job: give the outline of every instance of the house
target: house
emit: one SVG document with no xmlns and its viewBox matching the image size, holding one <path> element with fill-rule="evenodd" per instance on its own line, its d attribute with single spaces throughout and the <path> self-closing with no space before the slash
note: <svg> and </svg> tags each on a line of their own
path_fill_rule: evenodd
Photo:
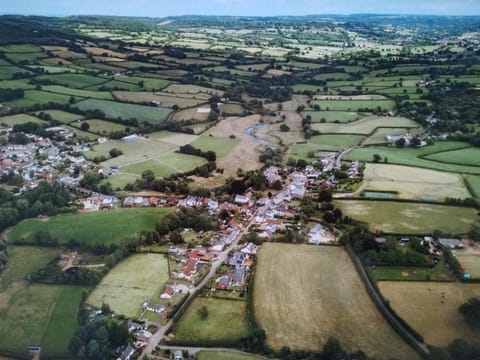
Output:
<svg viewBox="0 0 480 360">
<path fill-rule="evenodd" d="M 197 270 L 198 261 L 199 260 L 190 258 L 182 270 L 180 276 L 180 278 L 184 278 L 188 280 L 191 280 L 194 275 L 196 274 Z"/>
<path fill-rule="evenodd" d="M 229 271 L 222 276 L 216 280 L 217 285 L 217 289 L 225 290 L 232 286 L 240 286 L 244 284 L 244 271 L 242 268 L 238 267 L 237 268 Z"/>
<path fill-rule="evenodd" d="M 308 234 L 309 238 L 308 242 L 312 244 L 316 244 L 317 245 L 321 243 L 328 243 L 329 241 L 330 240 L 325 237 L 325 230 L 324 230 L 322 225 L 318 223 L 312 227 Z"/>
<path fill-rule="evenodd" d="M 174 360 L 184 360 L 183 354 L 182 351 L 175 351 L 174 354 Z"/>
<path fill-rule="evenodd" d="M 239 204 L 248 204 L 250 200 L 251 199 L 246 196 L 237 194 L 234 201 Z"/>
<path fill-rule="evenodd" d="M 135 349 L 129 345 L 128 345 L 117 359 L 118 360 L 130 360 L 135 352 Z"/>
<path fill-rule="evenodd" d="M 274 183 L 275 183 L 282 180 L 281 176 L 278 174 L 279 168 L 274 166 L 270 166 L 270 167 L 266 169 L 263 173 L 264 176 L 268 183 L 271 188 Z"/>
<path fill-rule="evenodd" d="M 248 254 L 252 255 L 257 253 L 258 246 L 251 242 L 248 242 L 245 247 L 240 250 L 241 253 Z"/>
<path fill-rule="evenodd" d="M 449 248 L 454 249 L 460 249 L 464 248 L 464 244 L 458 239 L 450 238 L 439 238 L 438 240 L 440 243 L 442 245 Z"/>
<path fill-rule="evenodd" d="M 156 304 L 149 302 L 145 302 L 143 305 L 144 310 L 150 311 L 152 312 L 159 313 L 165 310 L 165 306 L 161 304 Z"/>
<path fill-rule="evenodd" d="M 161 299 L 171 299 L 175 294 L 175 290 L 173 285 L 171 284 L 167 284 L 163 290 L 160 296 Z"/>
</svg>

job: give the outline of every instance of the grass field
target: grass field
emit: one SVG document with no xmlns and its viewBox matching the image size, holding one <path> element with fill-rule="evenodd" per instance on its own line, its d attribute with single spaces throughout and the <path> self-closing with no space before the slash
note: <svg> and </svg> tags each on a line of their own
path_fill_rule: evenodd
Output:
<svg viewBox="0 0 480 360">
<path fill-rule="evenodd" d="M 156 124 L 164 122 L 167 118 L 171 111 L 170 109 L 159 107 L 154 107 L 130 104 L 101 100 L 89 99 L 76 104 L 79 109 L 84 111 L 89 110 L 101 109 L 105 113 L 107 118 L 111 118 L 115 119 L 119 117 L 126 119 L 136 118 L 140 123 L 145 122 Z"/>
<path fill-rule="evenodd" d="M 148 208 L 146 209 L 127 209 L 60 216 L 47 219 L 31 219 L 23 221 L 11 229 L 6 235 L 7 241 L 11 243 L 23 238 L 28 241 L 33 241 L 34 234 L 39 231 L 48 231 L 52 237 L 58 238 L 61 243 L 66 243 L 70 240 L 75 240 L 81 243 L 92 245 L 99 243 L 107 245 L 120 243 L 123 238 L 136 234 L 143 230 L 150 230 L 154 228 L 155 223 L 165 216 L 170 211 L 167 209 Z"/>
<path fill-rule="evenodd" d="M 160 293 L 169 277 L 167 259 L 163 254 L 150 254 L 146 253 L 131 256 L 115 266 L 103 279 L 87 299 L 87 303 L 100 308 L 103 303 L 108 303 L 114 312 L 130 317 L 134 317 L 140 314 L 142 310 L 142 304 L 146 301 L 159 301 Z"/>
<path fill-rule="evenodd" d="M 67 124 L 71 122 L 76 120 L 83 119 L 83 116 L 76 114 L 67 112 L 60 110 L 46 110 L 42 112 L 50 115 L 53 119 Z"/>
<path fill-rule="evenodd" d="M 251 354 L 234 351 L 202 351 L 197 354 L 197 360 L 257 360 L 267 359 L 258 355 Z"/>
<path fill-rule="evenodd" d="M 25 89 L 34 89 L 35 87 L 34 85 L 30 84 L 28 84 L 28 80 L 24 79 L 20 79 L 16 80 L 6 80 L 0 81 L 0 88 L 3 89 L 9 89 L 7 88 L 16 89 L 20 89 L 18 88 Z M 0 74 L 1 72 L 2 67 L 0 65 Z"/>
<path fill-rule="evenodd" d="M 433 282 L 400 282 L 379 282 L 379 287 L 384 297 L 389 300 L 390 304 L 396 313 L 424 337 L 427 344 L 438 346 L 446 346 L 453 340 L 459 338 L 480 341 L 480 333 L 469 328 L 458 309 L 459 306 L 470 298 L 480 296 L 480 286 L 476 284 L 464 284 L 457 282 L 449 283 Z"/>
<path fill-rule="evenodd" d="M 208 119 L 210 113 L 210 109 L 209 105 L 205 105 L 194 108 L 190 108 L 178 111 L 173 115 L 172 120 L 175 122 L 179 122 L 191 120 L 195 122 L 206 122 Z"/>
<path fill-rule="evenodd" d="M 102 77 L 98 77 L 84 74 L 73 74 L 65 73 L 67 74 L 46 75 L 42 75 L 37 77 L 37 79 L 42 80 L 49 80 L 54 82 L 57 84 L 76 89 L 80 89 L 108 82 L 108 79 Z"/>
<path fill-rule="evenodd" d="M 24 97 L 25 98 L 9 101 L 2 104 L 15 108 L 21 108 L 30 107 L 36 105 L 44 105 L 50 102 L 62 104 L 66 104 L 69 102 L 70 96 L 61 94 L 51 93 L 43 91 L 33 90 L 26 90 Z"/>
<path fill-rule="evenodd" d="M 255 314 L 260 326 L 266 330 L 268 344 L 278 351 L 283 346 L 289 346 L 293 349 L 303 349 L 320 350 L 330 336 L 335 336 L 348 351 L 362 350 L 369 356 L 379 358 L 418 359 L 417 355 L 388 324 L 381 315 L 369 297 L 347 253 L 340 247 L 319 247 L 300 245 L 265 243 L 259 253 L 254 286 L 254 302 Z"/>
<path fill-rule="evenodd" d="M 472 176 L 468 175 L 470 176 L 465 176 L 465 180 L 468 185 L 470 190 L 475 198 L 480 198 L 480 176 Z"/>
<path fill-rule="evenodd" d="M 55 93 L 68 95 L 76 97 L 85 98 L 91 98 L 98 99 L 111 100 L 114 98 L 110 92 L 100 91 L 93 91 L 77 89 L 73 89 L 66 87 L 58 85 L 49 85 L 41 87 L 45 91 Z"/>
<path fill-rule="evenodd" d="M 374 133 L 365 139 L 362 143 L 362 145 L 365 145 L 388 144 L 388 141 L 386 140 L 386 136 L 391 135 L 413 133 L 407 128 L 377 128 Z"/>
<path fill-rule="evenodd" d="M 342 111 L 302 111 L 303 118 L 310 114 L 313 123 L 320 123 L 321 119 L 325 119 L 325 122 L 330 123 L 336 122 L 343 123 L 347 123 L 355 121 L 361 119 L 363 116 L 356 112 Z"/>
<path fill-rule="evenodd" d="M 316 100 L 312 102 L 312 106 L 318 104 L 322 110 L 339 111 L 357 111 L 360 109 L 375 109 L 379 107 L 386 110 L 393 110 L 395 106 L 394 101 L 390 100 Z"/>
<path fill-rule="evenodd" d="M 19 124 L 22 124 L 30 122 L 44 125 L 48 124 L 48 123 L 36 117 L 26 114 L 19 114 L 15 115 L 0 117 L 0 124 L 5 124 L 11 126 Z"/>
<path fill-rule="evenodd" d="M 471 274 L 471 277 L 476 279 L 480 278 L 480 260 L 479 253 L 470 251 L 469 252 L 470 248 L 466 248 L 465 250 L 455 250 L 454 253 L 457 259 L 460 263 L 465 273 Z"/>
<path fill-rule="evenodd" d="M 365 138 L 361 135 L 328 134 L 311 137 L 306 143 L 296 143 L 291 146 L 289 155 L 287 156 L 297 159 L 301 158 L 308 159 L 308 153 L 313 152 L 315 153 L 321 151 L 332 151 L 336 152 L 349 147 L 357 145 Z"/>
<path fill-rule="evenodd" d="M 249 328 L 247 320 L 246 309 L 246 302 L 211 298 L 197 297 L 188 308 L 177 324 L 174 331 L 175 336 L 175 340 L 184 343 L 194 343 L 222 341 L 235 341 L 248 335 Z M 208 316 L 204 321 L 200 318 L 197 312 L 202 306 L 206 306 L 208 310 Z"/>
<path fill-rule="evenodd" d="M 178 95 L 169 93 L 161 92 L 142 92 L 120 91 L 116 91 L 112 93 L 115 97 L 115 98 L 121 101 L 136 102 L 144 103 L 146 102 L 157 101 L 161 107 L 171 107 L 177 105 L 181 108 L 187 107 L 194 106 L 207 102 L 208 98 L 207 96 L 196 95 Z"/>
<path fill-rule="evenodd" d="M 399 149 L 394 147 L 376 146 L 356 148 L 344 158 L 347 160 L 358 160 L 372 163 L 374 154 L 379 154 L 382 158 L 387 157 L 389 163 L 411 166 L 444 171 L 472 174 L 480 174 L 480 167 L 445 163 L 441 163 L 436 161 L 430 161 L 421 157 L 445 151 L 471 147 L 467 143 L 451 141 L 440 141 L 431 146 L 427 146 L 418 148 L 407 148 Z"/>
<path fill-rule="evenodd" d="M 67 345 L 74 330 L 77 326 L 76 314 L 80 303 L 80 287 L 68 286 L 38 285 L 29 285 L 24 278 L 30 273 L 39 269 L 45 265 L 56 256 L 58 250 L 50 248 L 22 247 L 9 247 L 10 261 L 8 266 L 0 277 L 0 350 L 15 352 L 21 354 L 25 354 L 27 347 L 33 344 L 41 344 L 43 356 L 61 356 L 69 355 Z"/>
<path fill-rule="evenodd" d="M 210 136 L 200 136 L 198 139 L 191 143 L 191 145 L 204 151 L 215 151 L 218 157 L 222 157 L 227 155 L 238 145 L 240 141 L 238 139 L 222 138 Z"/>
<path fill-rule="evenodd" d="M 386 280 L 418 281 L 455 281 L 455 278 L 451 271 L 445 267 L 443 260 L 442 259 L 434 268 L 426 267 L 417 267 L 407 266 L 403 267 L 399 266 L 378 266 L 374 269 L 367 269 L 370 273 L 377 281 Z"/>
<path fill-rule="evenodd" d="M 413 128 L 418 127 L 418 124 L 409 119 L 401 117 L 391 117 L 369 116 L 350 123 L 339 124 L 333 123 L 318 123 L 312 124 L 312 128 L 321 132 L 322 133 L 339 133 L 362 134 L 371 134 L 376 128 L 381 127 L 404 128 L 404 127 Z M 395 128 L 391 130 L 395 133 Z"/>
<path fill-rule="evenodd" d="M 376 163 L 367 163 L 364 172 L 364 185 L 362 189 L 378 191 L 394 191 L 398 193 L 399 198 L 406 199 L 415 199 L 420 200 L 426 197 L 443 201 L 445 197 L 462 198 L 466 198 L 471 196 L 461 176 L 456 174 L 426 169 L 396 165 Z"/>
<path fill-rule="evenodd" d="M 452 233 L 463 233 L 467 232 L 473 222 L 478 219 L 477 211 L 471 208 L 429 204 L 407 203 L 364 200 L 335 200 L 334 203 L 343 210 L 344 214 L 358 220 L 368 222 L 373 229 L 381 230 L 388 233 L 419 234 L 432 233 L 434 229 L 439 229 L 445 232 Z"/>
<path fill-rule="evenodd" d="M 18 73 L 30 73 L 30 72 L 22 68 L 21 68 L 14 66 L 0 66 L 0 80 L 2 80 L 11 79 L 13 74 Z"/>
<path fill-rule="evenodd" d="M 107 121 L 99 119 L 90 119 L 82 121 L 82 123 L 85 122 L 89 124 L 89 131 L 92 132 L 99 134 L 104 134 L 104 133 L 108 134 L 109 132 L 118 131 L 122 131 L 127 127 L 124 125 Z M 128 128 L 132 129 L 132 126 Z"/>
<path fill-rule="evenodd" d="M 471 147 L 463 149 L 444 152 L 434 154 L 426 156 L 425 159 L 447 163 L 464 165 L 471 166 L 480 166 L 480 149 Z"/>
</svg>

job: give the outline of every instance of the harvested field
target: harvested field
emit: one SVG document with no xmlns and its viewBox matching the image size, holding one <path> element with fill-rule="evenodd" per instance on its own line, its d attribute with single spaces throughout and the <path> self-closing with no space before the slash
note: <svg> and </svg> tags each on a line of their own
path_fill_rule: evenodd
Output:
<svg viewBox="0 0 480 360">
<path fill-rule="evenodd" d="M 138 316 L 142 309 L 142 304 L 147 301 L 159 302 L 160 291 L 161 291 L 169 277 L 167 259 L 165 255 L 144 253 L 133 255 L 124 260 L 118 264 L 104 277 L 100 283 L 90 295 L 86 302 L 100 308 L 104 302 L 109 304 L 114 312 L 130 317 Z"/>
<path fill-rule="evenodd" d="M 334 200 L 335 205 L 341 208 L 344 214 L 358 220 L 368 222 L 372 229 L 381 230 L 388 233 L 411 234 L 421 234 L 432 233 L 436 228 L 448 233 L 462 233 L 466 232 L 474 221 L 478 219 L 477 211 L 472 208 L 427 204 L 395 202 L 364 200 Z"/>
<path fill-rule="evenodd" d="M 382 282 L 377 283 L 381 292 L 385 298 L 389 300 L 390 304 L 397 314 L 424 337 L 427 344 L 445 347 L 453 340 L 459 338 L 475 341 L 480 341 L 480 334 L 469 327 L 458 310 L 459 306 L 470 298 L 480 296 L 480 284 L 464 284 L 456 282 L 451 283 L 433 282 Z"/>
<path fill-rule="evenodd" d="M 413 128 L 419 127 L 417 123 L 409 119 L 400 117 L 369 116 L 353 122 L 344 124 L 326 123 L 318 123 L 312 124 L 312 128 L 321 132 L 322 133 L 340 133 L 363 134 L 371 134 L 376 128 L 381 127 L 404 128 L 404 127 Z"/>
<path fill-rule="evenodd" d="M 364 173 L 364 184 L 361 188 L 376 191 L 392 191 L 398 193 L 399 198 L 422 200 L 423 198 L 434 199 L 438 201 L 443 201 L 445 197 L 460 198 L 465 198 L 470 197 L 470 193 L 466 187 L 461 175 L 425 169 L 405 166 L 383 164 L 367 163 Z"/>
<path fill-rule="evenodd" d="M 419 359 L 417 355 L 390 326 L 382 316 L 369 297 L 347 253 L 340 247 L 319 247 L 303 245 L 265 243 L 259 253 L 254 285 L 254 304 L 255 314 L 260 326 L 266 330 L 268 344 L 278 351 L 283 345 L 295 349 L 320 350 L 330 336 L 335 336 L 348 351 L 362 350 L 369 356 L 374 356 L 378 358 Z"/>
</svg>

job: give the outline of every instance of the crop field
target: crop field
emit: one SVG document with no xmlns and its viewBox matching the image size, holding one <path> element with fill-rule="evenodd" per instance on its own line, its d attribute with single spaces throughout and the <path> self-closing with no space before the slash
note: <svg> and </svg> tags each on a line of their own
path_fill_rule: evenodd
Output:
<svg viewBox="0 0 480 360">
<path fill-rule="evenodd" d="M 11 243 L 23 239 L 28 242 L 34 243 L 34 236 L 36 232 L 43 231 L 48 231 L 53 238 L 57 238 L 60 243 L 67 243 L 72 240 L 89 245 L 93 245 L 98 243 L 107 245 L 118 244 L 126 237 L 137 234 L 144 230 L 151 230 L 157 222 L 169 212 L 169 209 L 148 208 L 144 209 L 128 209 L 94 212 L 80 214 L 59 216 L 46 219 L 30 219 L 23 221 L 14 227 L 5 235 L 7 242 Z"/>
<path fill-rule="evenodd" d="M 469 327 L 465 321 L 462 314 L 458 311 L 458 307 L 472 297 L 480 297 L 480 286 L 476 284 L 464 284 L 457 282 L 389 282 L 378 282 L 381 293 L 388 301 L 397 314 L 424 337 L 426 343 L 435 346 L 446 346 L 453 340 L 459 338 L 475 341 L 480 341 L 480 334 Z"/>
<path fill-rule="evenodd" d="M 124 125 L 107 121 L 99 119 L 90 119 L 82 121 L 82 123 L 85 122 L 89 124 L 89 131 L 94 133 L 101 134 L 107 134 L 111 132 L 118 131 L 122 131 L 127 127 Z M 132 126 L 128 128 L 132 129 Z"/>
<path fill-rule="evenodd" d="M 226 300 L 211 298 L 197 297 L 188 308 L 175 327 L 174 331 L 175 337 L 175 342 L 188 344 L 189 343 L 198 344 L 202 342 L 225 342 L 229 341 L 234 342 L 248 335 L 249 329 L 246 311 L 246 302 L 242 301 Z M 208 317 L 204 320 L 199 317 L 198 310 L 204 305 L 208 310 Z"/>
<path fill-rule="evenodd" d="M 401 339 L 380 314 L 367 293 L 347 253 L 340 247 L 319 247 L 303 245 L 265 243 L 259 253 L 254 285 L 254 306 L 256 319 L 267 334 L 267 342 L 274 349 L 279 350 L 283 345 L 295 349 L 320 350 L 330 336 L 335 336 L 349 352 L 361 349 L 368 355 L 383 358 L 417 359 L 415 352 Z"/>
<path fill-rule="evenodd" d="M 49 85 L 44 87 L 43 85 L 42 90 L 49 92 L 68 95 L 76 97 L 85 98 L 91 98 L 107 100 L 111 100 L 114 98 L 110 92 L 94 91 L 67 88 L 67 87 L 56 85 Z"/>
<path fill-rule="evenodd" d="M 241 141 L 237 139 L 224 138 L 209 136 L 200 136 L 198 139 L 191 143 L 191 145 L 204 151 L 214 151 L 217 155 L 217 157 L 223 157 L 229 154 Z"/>
<path fill-rule="evenodd" d="M 458 164 L 462 165 L 473 166 L 480 166 L 480 148 L 471 147 L 463 149 L 444 152 L 434 154 L 425 156 L 425 159 L 446 163 Z"/>
<path fill-rule="evenodd" d="M 338 122 L 341 123 L 347 123 L 355 121 L 361 119 L 363 116 L 356 112 L 340 111 L 304 111 L 302 113 L 303 117 L 310 115 L 312 119 L 312 123 L 320 123 L 322 119 L 325 119 L 325 122 L 330 123 Z"/>
<path fill-rule="evenodd" d="M 67 347 L 71 336 L 77 325 L 76 315 L 80 301 L 80 287 L 66 286 L 28 284 L 25 279 L 28 274 L 39 269 L 45 265 L 57 255 L 58 249 L 29 247 L 17 247 L 13 246 L 9 248 L 10 263 L 0 277 L 0 350 L 8 351 L 20 354 L 24 354 L 29 345 L 42 344 L 42 353 L 46 356 L 64 356 L 69 354 Z"/>
<path fill-rule="evenodd" d="M 131 256 L 119 263 L 104 277 L 100 283 L 89 296 L 86 302 L 99 308 L 102 306 L 102 303 L 108 303 L 114 312 L 130 317 L 138 316 L 142 310 L 142 304 L 147 301 L 154 301 L 159 300 L 160 292 L 164 286 L 169 277 L 167 259 L 165 255 L 161 254 L 155 254 L 145 253 Z"/>
<path fill-rule="evenodd" d="M 170 109 L 159 107 L 154 107 L 130 104 L 101 100 L 89 99 L 76 104 L 79 109 L 84 111 L 89 110 L 101 109 L 105 113 L 107 118 L 111 118 L 115 119 L 119 117 L 126 119 L 136 118 L 140 122 L 146 122 L 154 124 L 164 122 L 167 118 L 171 111 Z"/>
<path fill-rule="evenodd" d="M 34 90 L 26 90 L 24 98 L 9 101 L 2 104 L 15 108 L 21 108 L 30 107 L 36 105 L 42 105 L 47 104 L 51 102 L 62 104 L 66 104 L 69 102 L 70 96 L 67 95 L 50 93 L 42 91 Z"/>
<path fill-rule="evenodd" d="M 404 128 L 404 127 L 413 128 L 418 127 L 418 124 L 409 119 L 401 117 L 368 116 L 354 122 L 341 124 L 331 123 L 318 123 L 312 124 L 312 128 L 321 132 L 322 133 L 334 133 L 367 134 L 372 133 L 376 128 L 381 127 Z"/>
<path fill-rule="evenodd" d="M 362 143 L 362 145 L 370 145 L 383 144 L 387 144 L 386 136 L 391 135 L 402 134 L 413 133 L 407 128 L 377 128 L 374 133 L 365 139 Z"/>
<path fill-rule="evenodd" d="M 35 78 L 41 80 L 49 80 L 61 85 L 72 88 L 79 89 L 85 88 L 91 86 L 97 85 L 108 82 L 108 79 L 84 74 L 73 74 L 65 73 L 67 74 L 47 75 L 42 75 Z"/>
<path fill-rule="evenodd" d="M 398 165 L 367 163 L 364 173 L 364 184 L 361 188 L 376 191 L 393 191 L 398 193 L 399 198 L 421 200 L 425 198 L 443 201 L 445 197 L 460 198 L 465 198 L 470 197 L 470 193 L 465 185 L 461 175 L 450 173 L 432 170 Z"/>
<path fill-rule="evenodd" d="M 387 157 L 389 163 L 444 171 L 471 174 L 480 174 L 480 167 L 446 163 L 441 163 L 437 161 L 432 161 L 422 158 L 425 156 L 443 152 L 465 148 L 470 148 L 469 144 L 460 142 L 450 141 L 438 141 L 434 145 L 417 148 L 406 148 L 400 149 L 392 147 L 381 146 L 357 148 L 346 156 L 346 160 L 358 160 L 372 163 L 374 154 L 379 154 L 382 158 Z"/>
<path fill-rule="evenodd" d="M 26 114 L 16 114 L 18 115 L 13 115 L 0 117 L 0 124 L 5 124 L 9 126 L 17 125 L 18 124 L 22 124 L 30 122 L 44 125 L 48 124 L 48 123 L 36 117 Z"/>
<path fill-rule="evenodd" d="M 465 180 L 468 185 L 469 188 L 472 193 L 472 196 L 476 198 L 480 198 L 480 176 L 472 176 L 470 175 L 465 177 Z"/>
<path fill-rule="evenodd" d="M 333 111 L 357 111 L 360 109 L 375 109 L 378 107 L 388 110 L 393 110 L 395 105 L 394 101 L 390 100 L 316 100 L 312 101 L 312 105 L 318 104 L 321 109 Z"/>
<path fill-rule="evenodd" d="M 431 233 L 436 229 L 451 233 L 463 233 L 469 230 L 472 223 L 478 219 L 477 211 L 472 208 L 430 204 L 407 203 L 364 200 L 336 200 L 335 205 L 341 208 L 344 214 L 358 220 L 367 222 L 371 225 L 372 229 L 381 230 L 387 233 L 412 234 L 420 234 Z"/>
<path fill-rule="evenodd" d="M 256 355 L 247 353 L 243 353 L 238 351 L 209 351 L 203 350 L 197 354 L 197 360 L 262 360 L 266 360 L 266 358 Z"/>
<path fill-rule="evenodd" d="M 199 96 L 189 95 L 191 96 L 183 95 L 178 95 L 169 93 L 159 92 L 161 93 L 143 92 L 117 91 L 116 90 L 113 94 L 115 98 L 121 101 L 136 102 L 142 103 L 155 101 L 158 102 L 159 106 L 166 107 L 171 107 L 177 105 L 181 108 L 189 107 L 198 105 L 204 103 L 208 100 L 208 96 L 203 97 Z"/>
</svg>

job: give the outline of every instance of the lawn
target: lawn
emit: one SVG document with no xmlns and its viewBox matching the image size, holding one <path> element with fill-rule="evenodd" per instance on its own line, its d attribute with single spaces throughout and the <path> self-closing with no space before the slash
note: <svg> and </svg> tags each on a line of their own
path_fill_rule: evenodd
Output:
<svg viewBox="0 0 480 360">
<path fill-rule="evenodd" d="M 240 141 L 238 139 L 222 138 L 210 136 L 200 136 L 198 139 L 191 143 L 191 145 L 204 151 L 214 151 L 217 155 L 217 157 L 222 157 L 227 155 L 238 145 Z"/>
<path fill-rule="evenodd" d="M 387 282 L 378 283 L 382 294 L 390 303 L 395 312 L 424 337 L 426 343 L 435 346 L 446 346 L 453 340 L 459 338 L 475 341 L 480 341 L 480 333 L 471 329 L 466 323 L 458 310 L 459 306 L 470 298 L 480 296 L 480 284 L 464 284 L 457 282 L 450 283 L 434 282 Z"/>
<path fill-rule="evenodd" d="M 479 197 L 480 199 L 480 176 L 472 176 L 470 175 L 465 177 L 465 180 L 468 185 L 469 188 L 472 193 L 472 196 L 478 199 Z"/>
<path fill-rule="evenodd" d="M 13 126 L 19 124 L 24 124 L 30 122 L 44 125 L 48 125 L 48 123 L 36 117 L 26 114 L 18 114 L 16 115 L 15 115 L 0 117 L 0 124 L 5 124 L 11 126 Z"/>
<path fill-rule="evenodd" d="M 35 78 L 41 80 L 49 80 L 57 84 L 72 88 L 79 89 L 85 88 L 90 86 L 97 85 L 108 82 L 109 80 L 102 77 L 98 77 L 84 74 L 80 74 L 64 73 L 66 74 L 42 75 Z"/>
<path fill-rule="evenodd" d="M 471 196 L 461 176 L 457 174 L 406 166 L 377 163 L 367 163 L 364 172 L 364 186 L 361 188 L 376 191 L 390 191 L 397 192 L 399 198 L 420 200 L 427 198 L 432 200 L 443 201 L 445 197 L 460 198 L 466 198 Z"/>
<path fill-rule="evenodd" d="M 83 116 L 81 115 L 76 114 L 67 112 L 60 110 L 45 110 L 44 113 L 49 114 L 52 118 L 53 119 L 66 124 L 70 123 L 76 120 L 83 119 Z"/>
<path fill-rule="evenodd" d="M 395 106 L 394 101 L 390 100 L 316 100 L 311 102 L 311 106 L 315 105 L 319 105 L 321 109 L 327 110 L 340 111 L 357 111 L 360 109 L 375 109 L 378 107 L 388 110 L 393 110 Z"/>
<path fill-rule="evenodd" d="M 425 159 L 446 163 L 457 164 L 461 165 L 474 166 L 480 166 L 480 148 L 471 147 L 458 150 L 448 151 L 425 156 Z"/>
<path fill-rule="evenodd" d="M 194 344 L 222 342 L 235 342 L 248 335 L 249 329 L 246 312 L 246 302 L 242 301 L 226 300 L 211 298 L 197 297 L 188 308 L 175 327 L 174 331 L 175 337 L 175 343 L 190 344 Z M 208 309 L 208 317 L 204 320 L 199 317 L 198 310 L 204 306 Z"/>
<path fill-rule="evenodd" d="M 344 214 L 358 220 L 368 222 L 372 229 L 379 230 L 388 233 L 411 234 L 426 234 L 431 233 L 437 229 L 450 233 L 465 233 L 470 227 L 473 222 L 478 219 L 477 211 L 472 208 L 427 204 L 396 202 L 364 200 L 335 200 L 333 204 L 341 208 Z"/>
<path fill-rule="evenodd" d="M 30 107 L 36 105 L 44 105 L 50 102 L 62 104 L 68 104 L 70 97 L 69 95 L 58 94 L 35 90 L 26 90 L 24 97 L 25 98 L 9 101 L 2 104 L 8 106 L 15 108 L 23 108 Z"/>
<path fill-rule="evenodd" d="M 167 259 L 165 255 L 144 253 L 131 256 L 119 263 L 104 277 L 100 283 L 90 295 L 86 302 L 100 308 L 103 303 L 108 303 L 114 312 L 130 317 L 138 316 L 142 310 L 142 304 L 147 301 L 160 302 L 160 293 L 169 277 Z"/>
<path fill-rule="evenodd" d="M 258 355 L 250 354 L 232 350 L 233 351 L 208 351 L 204 350 L 197 353 L 197 360 L 263 360 L 267 359 Z"/>
<path fill-rule="evenodd" d="M 99 109 L 105 113 L 106 117 L 115 119 L 119 117 L 126 119 L 136 118 L 140 123 L 145 122 L 153 124 L 163 123 L 171 112 L 170 109 L 159 107 L 137 105 L 117 102 L 100 100 L 90 99 L 76 104 L 79 109 L 85 111 Z"/>
<path fill-rule="evenodd" d="M 51 248 L 21 247 L 9 246 L 10 261 L 7 267 L 0 277 L 0 350 L 8 351 L 20 354 L 25 354 L 27 347 L 33 344 L 41 344 L 44 356 L 62 356 L 69 355 L 67 347 L 71 336 L 77 325 L 76 316 L 80 302 L 81 287 L 29 284 L 24 280 L 28 274 L 41 268 L 54 258 L 59 250 Z"/>
<path fill-rule="evenodd" d="M 355 121 L 361 119 L 363 116 L 356 112 L 342 111 L 302 111 L 303 118 L 310 114 L 313 123 L 320 123 L 321 119 L 325 119 L 325 122 L 330 123 L 336 122 L 343 123 L 347 123 Z"/>
<path fill-rule="evenodd" d="M 265 243 L 259 253 L 254 285 L 254 303 L 255 315 L 259 324 L 267 332 L 267 344 L 277 351 L 285 345 L 293 349 L 321 350 L 330 336 L 337 337 L 347 351 L 363 350 L 368 356 L 379 358 L 418 359 L 417 355 L 390 326 L 381 315 L 369 297 L 348 255 L 342 247 L 319 247 L 302 245 Z"/>
<path fill-rule="evenodd" d="M 318 123 L 312 124 L 312 128 L 321 132 L 322 133 L 341 133 L 364 134 L 371 134 L 375 129 L 380 127 L 403 128 L 403 127 L 414 128 L 418 127 L 418 124 L 409 119 L 401 117 L 391 117 L 369 116 L 350 123 Z M 391 130 L 395 132 L 395 128 Z"/>
<path fill-rule="evenodd" d="M 80 214 L 59 216 L 46 219 L 31 219 L 23 221 L 11 229 L 6 235 L 7 241 L 13 243 L 20 239 L 24 239 L 29 242 L 33 242 L 34 234 L 39 231 L 48 231 L 53 238 L 58 238 L 61 243 L 66 243 L 71 240 L 90 245 L 99 243 L 107 245 L 118 244 L 126 237 L 134 235 L 144 230 L 152 230 L 156 222 L 163 218 L 169 211 L 168 209 L 146 208 L 148 209 L 128 209 L 94 212 Z"/>
</svg>

